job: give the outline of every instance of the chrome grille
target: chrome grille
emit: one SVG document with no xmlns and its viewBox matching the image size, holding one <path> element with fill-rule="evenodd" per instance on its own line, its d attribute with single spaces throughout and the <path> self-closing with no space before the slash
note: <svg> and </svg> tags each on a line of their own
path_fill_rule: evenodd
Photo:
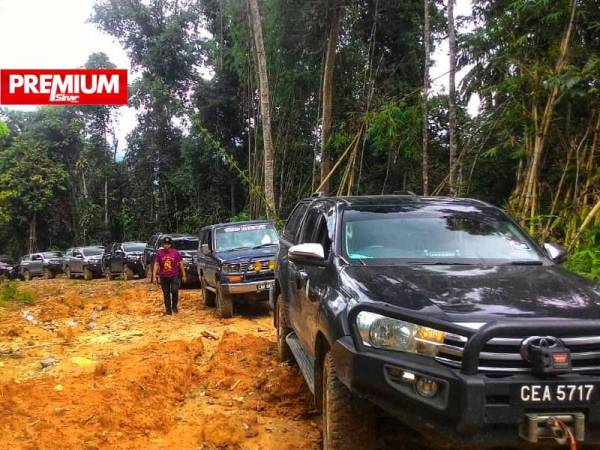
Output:
<svg viewBox="0 0 600 450">
<path fill-rule="evenodd" d="M 494 338 L 487 342 L 479 356 L 479 371 L 485 373 L 507 374 L 529 372 L 531 371 L 530 364 L 521 357 L 520 350 L 522 341 L 529 336 L 509 338 Z M 573 372 L 600 372 L 600 336 L 581 337 L 572 336 L 560 338 L 571 353 Z M 453 334 L 447 334 L 444 344 L 439 346 L 436 360 L 446 365 L 461 368 L 463 351 L 467 341 L 466 337 Z"/>
</svg>

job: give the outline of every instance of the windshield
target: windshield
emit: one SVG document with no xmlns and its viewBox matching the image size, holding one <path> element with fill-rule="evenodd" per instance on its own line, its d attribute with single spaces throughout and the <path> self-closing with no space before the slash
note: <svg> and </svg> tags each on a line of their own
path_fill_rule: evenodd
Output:
<svg viewBox="0 0 600 450">
<path fill-rule="evenodd" d="M 279 243 L 277 233 L 272 224 L 264 223 L 266 224 L 260 224 L 238 225 L 216 229 L 215 238 L 215 251 L 225 251 L 243 248 L 252 248 L 262 246 L 275 245 Z"/>
<path fill-rule="evenodd" d="M 532 246 L 528 238 L 511 222 L 498 216 L 490 216 L 480 213 L 469 213 L 447 210 L 431 213 L 346 210 L 343 215 L 342 246 L 343 254 L 351 260 L 364 262 L 371 259 L 396 260 L 407 263 L 440 264 L 529 262 L 542 263 L 542 258 Z"/>
<path fill-rule="evenodd" d="M 53 251 L 51 252 L 46 252 L 42 253 L 42 254 L 44 258 L 61 257 L 63 256 L 63 253 L 59 251 Z"/>
<path fill-rule="evenodd" d="M 196 239 L 192 238 L 186 238 L 184 239 L 173 239 L 173 247 L 178 250 L 198 250 L 199 241 L 196 237 Z"/>
<path fill-rule="evenodd" d="M 136 242 L 134 243 L 124 243 L 123 246 L 123 250 L 126 252 L 143 252 L 145 248 L 146 244 L 141 242 Z"/>
<path fill-rule="evenodd" d="M 83 256 L 91 256 L 102 255 L 104 251 L 104 249 L 100 247 L 91 247 L 82 249 Z"/>
</svg>

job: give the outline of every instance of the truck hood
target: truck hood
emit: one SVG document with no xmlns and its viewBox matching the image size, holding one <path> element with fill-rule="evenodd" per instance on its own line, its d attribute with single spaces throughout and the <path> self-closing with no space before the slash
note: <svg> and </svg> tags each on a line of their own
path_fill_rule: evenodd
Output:
<svg viewBox="0 0 600 450">
<path fill-rule="evenodd" d="M 255 259 L 274 258 L 278 248 L 277 244 L 253 249 L 243 249 L 220 252 L 216 252 L 215 255 L 219 260 L 223 261 L 232 262 L 247 261 Z"/>
<path fill-rule="evenodd" d="M 341 272 L 342 283 L 358 301 L 381 301 L 397 306 L 455 321 L 470 322 L 497 320 L 503 318 L 564 318 L 595 319 L 600 318 L 600 289 L 592 283 L 557 266 L 444 266 L 369 265 L 365 266 L 349 266 Z"/>
</svg>

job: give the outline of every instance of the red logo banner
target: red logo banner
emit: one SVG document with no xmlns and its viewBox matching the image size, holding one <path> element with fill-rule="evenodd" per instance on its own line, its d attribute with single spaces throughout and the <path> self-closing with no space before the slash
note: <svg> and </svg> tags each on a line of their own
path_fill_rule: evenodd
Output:
<svg viewBox="0 0 600 450">
<path fill-rule="evenodd" d="M 127 69 L 70 69 L 66 70 L 56 69 L 0 69 L 0 105 L 113 105 L 126 105 L 128 100 L 127 83 Z"/>
</svg>

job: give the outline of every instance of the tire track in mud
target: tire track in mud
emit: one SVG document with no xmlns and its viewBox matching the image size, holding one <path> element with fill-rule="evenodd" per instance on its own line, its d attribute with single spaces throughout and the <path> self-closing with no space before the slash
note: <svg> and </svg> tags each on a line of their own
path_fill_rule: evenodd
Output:
<svg viewBox="0 0 600 450">
<path fill-rule="evenodd" d="M 213 310 L 201 305 L 199 290 L 189 289 L 181 291 L 181 313 L 173 317 L 161 317 L 161 302 L 159 290 L 142 280 L 127 283 L 99 280 L 85 282 L 58 278 L 19 284 L 20 288 L 33 291 L 37 299 L 36 305 L 0 312 L 0 448 L 81 449 L 109 448 L 222 449 L 317 449 L 321 443 L 317 417 L 312 415 L 310 395 L 297 369 L 277 362 L 271 318 L 265 306 L 243 306 L 233 319 L 220 320 Z M 56 361 L 42 369 L 40 362 L 45 358 Z"/>
</svg>

